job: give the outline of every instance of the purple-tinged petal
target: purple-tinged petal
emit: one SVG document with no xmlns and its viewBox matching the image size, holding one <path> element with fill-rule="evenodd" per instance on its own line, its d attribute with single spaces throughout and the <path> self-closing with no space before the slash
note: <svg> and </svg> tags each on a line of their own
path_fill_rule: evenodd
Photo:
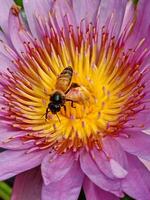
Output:
<svg viewBox="0 0 150 200">
<path fill-rule="evenodd" d="M 120 199 L 116 196 L 110 193 L 105 191 L 98 187 L 93 183 L 86 177 L 85 177 L 83 185 L 84 193 L 85 191 L 86 200 L 91 200 L 91 196 L 92 198 L 92 200 L 118 200 Z"/>
<path fill-rule="evenodd" d="M 109 29 L 113 29 L 113 35 L 117 36 L 119 34 L 122 24 L 125 12 L 126 6 L 128 1 L 126 0 L 112 0 L 108 1 L 104 0 L 101 0 L 101 1 L 97 15 L 97 25 L 99 30 L 101 31 L 102 27 L 107 24 L 109 19 L 111 23 Z M 119 9 L 119 13 L 118 11 Z"/>
<path fill-rule="evenodd" d="M 28 22 L 30 29 L 33 35 L 33 36 L 38 37 L 39 35 L 37 30 L 36 17 L 48 18 L 48 14 L 53 4 L 53 1 L 51 0 L 38 0 L 34 1 L 28 0 L 23 0 L 23 3 L 24 7 Z"/>
<path fill-rule="evenodd" d="M 80 168 L 80 166 L 78 162 L 75 162 L 74 164 L 68 173 L 59 181 L 52 183 L 48 185 L 47 186 L 43 185 L 42 194 L 42 200 L 51 200 L 49 199 L 56 200 L 77 200 L 78 197 L 82 186 L 84 176 Z"/>
<path fill-rule="evenodd" d="M 18 52 L 24 52 L 26 51 L 25 49 L 25 45 L 24 47 L 23 43 L 25 41 L 21 40 L 21 38 L 19 34 L 25 30 L 25 28 L 21 20 L 21 18 L 19 14 L 20 10 L 19 9 L 15 4 L 11 9 L 9 15 L 9 31 L 11 40 L 14 47 L 17 51 Z"/>
<path fill-rule="evenodd" d="M 119 143 L 112 138 L 110 137 L 105 137 L 103 140 L 103 150 L 106 154 L 110 161 L 110 163 L 111 169 L 114 175 L 118 178 L 124 178 L 127 174 L 127 165 L 128 167 L 126 155 Z"/>
<path fill-rule="evenodd" d="M 134 19 L 135 21 L 136 11 L 135 5 L 132 1 L 128 1 L 126 7 L 122 23 L 120 34 L 128 27 L 129 28 L 132 24 L 133 26 Z"/>
<path fill-rule="evenodd" d="M 0 10 L 0 26 L 5 33 L 8 34 L 8 21 L 9 11 L 13 3 L 13 0 L 4 0 L 6 1 L 1 0 L 0 3 L 1 3 Z"/>
<path fill-rule="evenodd" d="M 31 148 L 34 144 L 34 141 L 26 142 L 24 142 L 20 140 L 20 136 L 24 136 L 25 134 L 25 132 L 23 131 L 11 130 L 4 128 L 0 128 L 0 147 L 2 148 L 14 150 L 25 149 Z"/>
<path fill-rule="evenodd" d="M 53 21 L 55 21 L 55 23 L 53 23 L 54 26 L 53 27 L 56 26 L 57 28 L 57 29 L 62 30 L 63 27 L 63 30 L 67 29 L 67 30 L 69 29 L 69 25 L 77 26 L 76 25 L 74 13 L 74 11 L 73 11 L 69 1 L 63 0 L 58 0 L 56 1 L 55 2 L 55 3 L 53 7 L 53 11 L 55 15 L 56 20 L 56 22 L 53 18 Z M 52 12 L 51 17 L 52 18 L 54 17 Z M 51 20 L 51 24 L 52 22 L 52 20 L 52 19 Z M 57 27 L 56 24 L 57 25 L 59 26 Z M 68 26 L 67 28 L 66 25 Z M 67 22 L 67 24 L 65 23 Z"/>
<path fill-rule="evenodd" d="M 133 121 L 128 122 L 129 126 L 133 126 L 132 125 L 137 127 L 141 127 L 140 130 L 142 127 L 142 130 L 149 129 L 150 127 L 150 118 L 149 107 L 149 103 L 145 103 L 145 110 L 142 111 L 136 114 L 138 115 L 135 116 L 135 120 Z M 147 88 L 148 90 L 143 92 L 148 93 L 145 95 L 149 95 L 149 89 L 148 89 L 149 87 L 149 83 L 145 85 L 145 89 Z M 148 101 L 146 100 L 150 98 L 149 97 L 146 99 L 146 98 L 142 100 L 144 101 Z M 148 74 L 149 76 L 149 73 Z"/>
<path fill-rule="evenodd" d="M 12 195 L 11 200 L 41 200 L 41 196 L 42 182 L 43 184 L 40 168 L 38 167 L 36 168 L 35 168 L 26 172 L 20 174 L 16 176 L 15 181 L 13 188 L 13 192 Z"/>
<path fill-rule="evenodd" d="M 44 181 L 45 185 L 47 185 L 53 182 L 56 182 L 60 180 L 68 173 L 72 166 L 74 162 L 74 158 L 72 153 L 68 152 L 70 153 L 64 153 L 66 154 L 56 156 L 56 154 L 48 154 L 44 159 L 42 162 L 41 171 L 42 169 L 42 174 Z"/>
<path fill-rule="evenodd" d="M 149 171 L 150 171 L 150 161 L 149 161 L 139 158 L 140 161 L 146 166 Z"/>
<path fill-rule="evenodd" d="M 150 160 L 150 135 L 144 133 L 138 130 L 136 131 L 137 130 L 133 131 L 129 130 L 125 132 L 119 135 L 121 136 L 117 137 L 116 138 L 116 139 L 120 144 L 124 150 L 130 153 L 141 157 L 145 159 Z"/>
<path fill-rule="evenodd" d="M 6 44 L 6 47 L 7 49 L 7 45 L 11 50 L 11 47 L 13 52 L 13 49 L 14 51 L 13 46 L 10 40 L 10 36 L 9 38 L 4 32 L 0 31 L 0 42 L 4 44 Z M 0 50 L 1 54 L 3 51 L 1 49 L 2 45 L 0 45 Z M 9 33 L 8 32 L 8 34 L 9 34 Z M 4 46 L 4 45 L 3 44 L 3 46 Z M 14 54 L 15 54 L 15 53 L 14 52 Z"/>
<path fill-rule="evenodd" d="M 88 152 L 84 151 L 83 151 L 80 156 L 80 159 L 81 167 L 83 171 L 93 183 L 97 184 L 96 185 L 104 190 L 111 192 L 118 196 L 122 195 L 121 190 L 120 192 L 121 184 L 120 180 L 115 180 L 111 179 L 104 175 L 98 167 L 95 160 L 96 160 L 96 158 L 92 158 L 90 154 Z"/>
<path fill-rule="evenodd" d="M 27 143 L 25 143 L 18 138 L 17 140 L 17 138 L 12 140 L 8 141 L 10 140 L 4 142 L 0 142 L 0 148 L 2 148 L 12 150 L 20 150 L 32 148 L 34 145 L 34 141 L 31 141 Z"/>
<path fill-rule="evenodd" d="M 146 38 L 148 37 L 148 39 L 146 43 L 146 45 L 148 45 L 149 47 L 150 42 L 149 38 L 148 35 L 149 37 L 150 29 L 149 31 L 150 26 L 149 15 L 150 5 L 150 1 L 144 0 L 142 0 L 138 2 L 137 7 L 137 16 L 136 23 L 134 27 L 134 29 L 131 36 L 130 37 L 128 41 L 128 46 L 132 48 L 133 48 L 134 45 L 137 45 L 137 43 L 141 42 L 142 39 L 146 37 Z"/>
<path fill-rule="evenodd" d="M 34 43 L 35 41 L 34 39 L 27 29 L 26 25 L 24 24 L 20 15 L 20 11 L 17 6 L 13 6 L 10 11 L 9 20 L 9 30 L 11 34 L 10 35 L 11 41 L 15 49 L 19 54 L 22 58 L 23 53 L 27 53 L 29 50 L 29 46 L 30 48 L 31 49 L 35 49 Z M 14 8 L 15 10 L 15 15 L 14 12 Z"/>
<path fill-rule="evenodd" d="M 96 150 L 98 149 L 93 149 L 92 154 L 95 159 L 95 161 L 100 170 L 108 177 L 112 179 L 116 178 L 112 172 L 110 164 L 110 159 L 108 159 L 106 155 L 105 156 L 104 152 Z"/>
<path fill-rule="evenodd" d="M 112 171 L 115 176 L 115 177 L 119 178 L 123 178 L 128 174 L 127 170 L 124 169 L 119 163 L 112 159 L 110 159 L 110 163 Z"/>
<path fill-rule="evenodd" d="M 122 180 L 122 187 L 123 191 L 129 195 L 130 196 L 136 199 L 141 200 L 149 200 L 150 198 L 150 173 L 144 165 L 134 156 L 128 155 L 129 167 L 128 174 L 126 178 Z"/>
<path fill-rule="evenodd" d="M 0 31 L 0 41 L 5 43 L 5 44 L 9 45 L 10 49 L 11 48 L 13 47 L 9 37 L 4 33 L 4 32 Z M 9 34 L 9 33 L 8 32 L 8 34 Z"/>
<path fill-rule="evenodd" d="M 0 32 L 0 41 L 2 41 L 6 43 L 7 43 L 7 39 L 5 35 L 1 30 Z"/>
<path fill-rule="evenodd" d="M 108 177 L 112 179 L 120 178 L 124 178 L 122 177 L 126 176 L 127 172 L 118 162 L 112 159 L 110 159 L 110 157 L 106 155 L 103 151 L 98 151 L 97 149 L 93 149 L 92 151 L 92 155 L 95 159 L 95 161 L 100 170 Z"/>
<path fill-rule="evenodd" d="M 8 141 L 10 138 L 20 136 L 18 135 L 24 136 L 26 133 L 23 131 L 14 130 L 11 128 L 9 128 L 5 126 L 6 127 L 1 127 L 0 130 L 0 143 Z"/>
<path fill-rule="evenodd" d="M 82 20 L 84 20 L 88 23 L 86 24 L 93 23 L 95 21 L 98 10 L 100 4 L 100 0 L 93 0 L 91 4 L 91 0 L 74 0 L 72 1 L 73 3 L 73 11 L 75 15 L 76 20 L 76 24 L 79 26 Z"/>
<path fill-rule="evenodd" d="M 0 71 L 3 72 L 8 72 L 7 69 L 9 68 L 13 69 L 14 67 L 14 66 L 10 59 L 1 53 L 0 54 Z"/>
<path fill-rule="evenodd" d="M 5 34 L 0 31 L 0 68 L 1 72 L 8 72 L 7 69 L 10 68 L 11 68 L 12 71 L 14 68 L 14 63 L 13 65 L 12 60 L 16 59 L 17 57 L 16 53 L 13 51 L 11 42 L 10 41 L 9 39 L 8 41 L 5 35 Z"/>
<path fill-rule="evenodd" d="M 20 151 L 14 151 L 8 150 L 1 153 L 0 154 L 0 180 L 4 180 L 16 175 L 20 173 L 33 168 L 41 164 L 42 159 L 43 159 L 47 152 L 47 151 L 43 150 L 45 151 L 34 152 L 28 153 L 24 150 Z"/>
</svg>

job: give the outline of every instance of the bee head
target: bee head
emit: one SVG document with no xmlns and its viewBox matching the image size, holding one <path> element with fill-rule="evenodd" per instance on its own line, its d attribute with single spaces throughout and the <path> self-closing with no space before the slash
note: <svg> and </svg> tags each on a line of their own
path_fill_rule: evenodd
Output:
<svg viewBox="0 0 150 200">
<path fill-rule="evenodd" d="M 55 114 L 60 111 L 61 107 L 61 105 L 59 104 L 50 103 L 48 106 L 50 110 L 53 114 Z"/>
</svg>

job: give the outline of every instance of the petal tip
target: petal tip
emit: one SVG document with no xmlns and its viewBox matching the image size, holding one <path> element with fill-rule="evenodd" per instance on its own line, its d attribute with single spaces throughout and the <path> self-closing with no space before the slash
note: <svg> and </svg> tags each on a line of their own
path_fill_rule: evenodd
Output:
<svg viewBox="0 0 150 200">
<path fill-rule="evenodd" d="M 111 158 L 110 163 L 112 170 L 113 174 L 118 178 L 125 178 L 126 177 L 128 173 L 127 170 L 124 169 L 119 163 L 112 159 Z"/>
<path fill-rule="evenodd" d="M 14 16 L 18 16 L 21 9 L 22 8 L 14 3 L 11 8 L 11 11 Z"/>
</svg>

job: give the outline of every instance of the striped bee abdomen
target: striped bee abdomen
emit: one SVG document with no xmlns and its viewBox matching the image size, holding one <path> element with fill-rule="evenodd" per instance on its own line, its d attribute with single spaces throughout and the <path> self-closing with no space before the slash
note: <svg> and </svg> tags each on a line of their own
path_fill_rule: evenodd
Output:
<svg viewBox="0 0 150 200">
<path fill-rule="evenodd" d="M 57 79 L 56 86 L 56 90 L 61 90 L 59 91 L 65 92 L 68 88 L 70 85 L 72 79 L 73 71 L 72 67 L 68 66 L 70 67 L 66 67 L 61 73 Z"/>
</svg>

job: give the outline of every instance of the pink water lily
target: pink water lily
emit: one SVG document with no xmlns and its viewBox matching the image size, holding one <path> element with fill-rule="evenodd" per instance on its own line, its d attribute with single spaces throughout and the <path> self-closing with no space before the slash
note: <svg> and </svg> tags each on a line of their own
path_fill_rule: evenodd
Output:
<svg viewBox="0 0 150 200">
<path fill-rule="evenodd" d="M 150 111 L 150 65 L 150 41 L 149 37 L 150 31 L 150 21 L 149 17 L 150 1 L 140 0 L 136 7 L 131 0 L 38 0 L 34 1 L 28 0 L 23 0 L 25 15 L 12 0 L 5 0 L 0 7 L 0 25 L 3 31 L 0 31 L 0 147 L 6 150 L 0 154 L 0 181 L 16 176 L 12 197 L 12 200 L 78 200 L 82 186 L 87 200 L 118 200 L 126 194 L 138 200 L 150 200 L 150 174 L 149 170 L 150 150 Z M 56 89 L 58 78 L 63 71 L 69 65 L 73 72 L 71 81 L 78 86 L 69 90 L 71 96 L 77 97 L 73 107 L 71 101 L 67 101 L 56 114 L 47 109 L 50 102 L 50 97 Z"/>
</svg>

